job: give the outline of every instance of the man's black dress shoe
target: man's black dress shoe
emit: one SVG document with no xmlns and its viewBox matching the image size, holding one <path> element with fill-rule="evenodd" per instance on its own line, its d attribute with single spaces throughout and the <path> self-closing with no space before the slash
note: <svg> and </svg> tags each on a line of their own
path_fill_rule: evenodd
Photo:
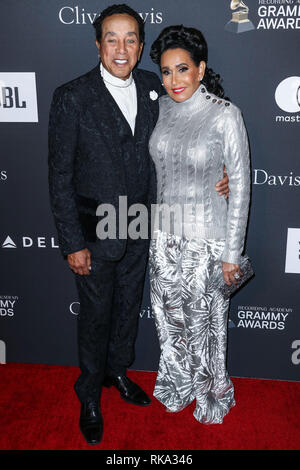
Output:
<svg viewBox="0 0 300 470">
<path fill-rule="evenodd" d="M 81 412 L 79 425 L 84 438 L 88 444 L 95 445 L 100 443 L 102 439 L 103 429 L 103 422 L 101 414 L 99 405 L 97 401 L 88 401 L 81 404 Z"/>
<path fill-rule="evenodd" d="M 132 404 L 142 406 L 146 406 L 150 405 L 151 401 L 148 395 L 136 384 L 125 375 L 120 376 L 106 376 L 103 382 L 103 386 L 107 387 L 114 386 L 119 390 L 121 398 L 125 401 Z"/>
</svg>

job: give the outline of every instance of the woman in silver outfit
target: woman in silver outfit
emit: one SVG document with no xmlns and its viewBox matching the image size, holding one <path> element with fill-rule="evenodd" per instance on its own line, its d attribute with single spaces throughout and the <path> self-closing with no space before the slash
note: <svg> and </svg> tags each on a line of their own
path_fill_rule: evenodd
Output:
<svg viewBox="0 0 300 470">
<path fill-rule="evenodd" d="M 224 417 L 235 404 L 233 385 L 226 370 L 227 326 L 229 300 L 224 298 L 211 280 L 214 268 L 222 270 L 225 282 L 230 286 L 241 274 L 239 263 L 243 248 L 248 215 L 250 181 L 248 139 L 240 110 L 226 99 L 218 76 L 207 66 L 207 45 L 201 31 L 181 26 L 166 27 L 153 44 L 150 53 L 152 60 L 160 66 L 166 94 L 160 98 L 160 115 L 149 144 L 150 152 L 156 167 L 158 189 L 157 202 L 160 214 L 152 238 L 150 250 L 150 269 L 151 299 L 161 350 L 159 369 L 153 395 L 171 412 L 180 411 L 196 399 L 194 417 L 201 423 L 222 423 Z M 215 183 L 222 178 L 225 164 L 229 178 L 230 193 L 228 201 L 215 192 Z"/>
</svg>

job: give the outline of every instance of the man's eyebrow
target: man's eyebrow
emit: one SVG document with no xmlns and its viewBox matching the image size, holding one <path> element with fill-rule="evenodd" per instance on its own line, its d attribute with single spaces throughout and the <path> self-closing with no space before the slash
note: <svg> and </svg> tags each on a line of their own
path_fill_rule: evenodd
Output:
<svg viewBox="0 0 300 470">
<path fill-rule="evenodd" d="M 116 35 L 116 33 L 114 32 L 109 32 L 111 31 L 107 32 L 106 32 L 104 36 L 104 38 L 108 35 Z"/>
<path fill-rule="evenodd" d="M 118 33 L 114 32 L 109 31 L 105 33 L 104 38 L 108 35 L 116 36 L 117 34 Z M 132 31 L 134 32 L 130 32 L 130 31 L 125 34 L 127 35 L 135 35 L 137 38 L 137 36 L 136 32 Z"/>
</svg>

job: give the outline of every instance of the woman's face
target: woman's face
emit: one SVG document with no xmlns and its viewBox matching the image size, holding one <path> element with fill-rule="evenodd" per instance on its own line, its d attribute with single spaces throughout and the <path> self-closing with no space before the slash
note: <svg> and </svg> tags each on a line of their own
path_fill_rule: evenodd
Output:
<svg viewBox="0 0 300 470">
<path fill-rule="evenodd" d="M 167 92 L 172 99 L 177 102 L 183 102 L 191 97 L 200 85 L 200 81 L 204 75 L 206 65 L 204 61 L 200 62 L 199 66 L 196 66 L 188 51 L 180 48 L 169 49 L 164 52 L 161 57 L 161 68 L 163 83 Z"/>
</svg>

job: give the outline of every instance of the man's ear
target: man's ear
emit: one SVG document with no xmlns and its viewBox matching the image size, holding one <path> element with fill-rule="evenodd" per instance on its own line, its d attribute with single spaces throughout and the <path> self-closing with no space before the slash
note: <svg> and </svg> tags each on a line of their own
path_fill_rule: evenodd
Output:
<svg viewBox="0 0 300 470">
<path fill-rule="evenodd" d="M 140 43 L 138 56 L 138 60 L 139 62 L 143 49 L 144 43 Z"/>
</svg>

